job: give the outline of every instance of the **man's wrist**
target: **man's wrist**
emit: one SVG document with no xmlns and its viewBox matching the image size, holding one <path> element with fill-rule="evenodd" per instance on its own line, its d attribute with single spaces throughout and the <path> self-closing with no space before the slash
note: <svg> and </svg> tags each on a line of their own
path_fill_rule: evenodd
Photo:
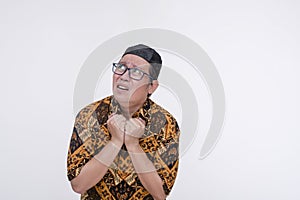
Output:
<svg viewBox="0 0 300 200">
<path fill-rule="evenodd" d="M 136 143 L 134 143 L 126 144 L 126 147 L 129 153 L 144 153 L 144 152 L 138 142 Z"/>
<path fill-rule="evenodd" d="M 119 152 L 121 148 L 121 146 L 118 146 L 111 141 L 109 141 L 101 151 L 93 157 L 96 159 L 108 167 L 109 167 Z"/>
<path fill-rule="evenodd" d="M 151 172 L 156 171 L 156 169 L 152 162 L 149 160 L 146 154 L 142 149 L 140 146 L 139 148 L 133 149 L 128 150 L 130 156 L 136 172 L 139 173 L 147 173 Z"/>
<path fill-rule="evenodd" d="M 121 148 L 123 144 L 123 142 L 118 140 L 116 140 L 112 138 L 109 142 L 116 146 L 116 147 Z"/>
</svg>

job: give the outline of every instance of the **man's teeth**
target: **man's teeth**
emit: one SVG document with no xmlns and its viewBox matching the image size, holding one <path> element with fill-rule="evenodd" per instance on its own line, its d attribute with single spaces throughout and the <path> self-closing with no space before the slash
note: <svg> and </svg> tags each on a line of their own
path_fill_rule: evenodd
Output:
<svg viewBox="0 0 300 200">
<path fill-rule="evenodd" d="M 124 90 L 128 90 L 128 88 L 124 86 L 118 85 L 117 88 Z"/>
</svg>

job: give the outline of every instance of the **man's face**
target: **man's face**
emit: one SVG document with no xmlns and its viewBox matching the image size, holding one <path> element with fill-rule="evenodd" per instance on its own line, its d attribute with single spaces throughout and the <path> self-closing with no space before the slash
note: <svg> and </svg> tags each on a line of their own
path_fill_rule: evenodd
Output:
<svg viewBox="0 0 300 200">
<path fill-rule="evenodd" d="M 126 108 L 129 107 L 136 106 L 140 107 L 145 101 L 147 97 L 148 93 L 153 93 L 157 86 L 153 86 L 150 82 L 150 78 L 147 76 L 145 74 L 141 80 L 135 80 L 129 77 L 129 72 L 128 70 L 122 75 L 113 74 L 113 94 L 116 99 L 121 106 Z M 152 67 L 147 61 L 140 57 L 132 54 L 127 54 L 118 62 L 125 65 L 129 68 L 137 68 L 148 74 L 149 74 L 149 67 Z"/>
</svg>

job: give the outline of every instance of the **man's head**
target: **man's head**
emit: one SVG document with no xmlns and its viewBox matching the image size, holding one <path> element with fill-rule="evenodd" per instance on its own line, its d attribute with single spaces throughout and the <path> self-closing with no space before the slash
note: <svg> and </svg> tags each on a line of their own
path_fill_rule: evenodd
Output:
<svg viewBox="0 0 300 200">
<path fill-rule="evenodd" d="M 131 107 L 140 107 L 145 102 L 146 98 L 150 95 L 157 89 L 158 85 L 157 77 L 158 77 L 161 67 L 162 62 L 159 54 L 153 49 L 145 45 L 140 44 L 127 48 L 119 62 L 114 64 L 113 69 L 114 73 L 113 78 L 113 92 L 114 96 L 119 103 L 124 107 L 130 108 Z"/>
<path fill-rule="evenodd" d="M 151 77 L 155 80 L 157 80 L 159 74 L 161 69 L 162 63 L 161 56 L 153 49 L 148 46 L 141 44 L 137 44 L 139 45 L 132 46 L 127 48 L 122 57 L 123 57 L 128 54 L 131 54 L 136 55 L 142 58 L 148 62 L 151 66 L 150 69 L 150 73 Z"/>
</svg>

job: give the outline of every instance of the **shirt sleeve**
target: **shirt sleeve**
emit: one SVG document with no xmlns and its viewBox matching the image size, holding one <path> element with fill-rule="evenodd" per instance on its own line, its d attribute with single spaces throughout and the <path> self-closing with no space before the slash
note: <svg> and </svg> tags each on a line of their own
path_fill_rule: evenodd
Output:
<svg viewBox="0 0 300 200">
<path fill-rule="evenodd" d="M 159 143 L 159 147 L 156 152 L 156 159 L 155 163 L 157 170 L 157 171 L 163 182 L 163 188 L 167 196 L 170 192 L 175 182 L 176 176 L 177 176 L 179 161 L 179 141 L 180 131 L 177 123 L 175 119 L 171 115 L 167 115 L 166 118 L 166 123 L 165 127 L 161 129 L 160 136 L 161 134 L 161 139 Z"/>
<path fill-rule="evenodd" d="M 68 151 L 67 164 L 67 176 L 70 181 L 79 175 L 81 170 L 87 162 L 91 160 L 96 154 L 100 152 L 110 138 L 109 134 L 105 126 L 99 124 L 95 110 L 100 102 L 96 102 L 85 107 L 77 114 L 74 125 L 69 147 Z"/>
<path fill-rule="evenodd" d="M 68 151 L 67 162 L 67 176 L 69 181 L 70 181 L 79 175 L 81 170 L 86 163 L 91 159 L 91 155 L 90 154 L 85 148 L 84 143 L 80 137 L 79 134 L 80 128 L 78 128 L 83 126 L 80 123 L 81 113 L 79 113 L 76 117 L 75 123 L 74 125 L 72 134 Z"/>
<path fill-rule="evenodd" d="M 95 104 L 90 104 L 79 111 L 79 112 L 76 116 L 75 120 L 72 134 L 68 151 L 67 164 L 67 176 L 70 181 L 79 175 L 81 170 L 84 166 L 92 157 L 94 148 L 91 148 L 90 141 L 91 136 L 94 131 L 89 127 L 93 127 L 95 120 L 93 116 Z"/>
</svg>

